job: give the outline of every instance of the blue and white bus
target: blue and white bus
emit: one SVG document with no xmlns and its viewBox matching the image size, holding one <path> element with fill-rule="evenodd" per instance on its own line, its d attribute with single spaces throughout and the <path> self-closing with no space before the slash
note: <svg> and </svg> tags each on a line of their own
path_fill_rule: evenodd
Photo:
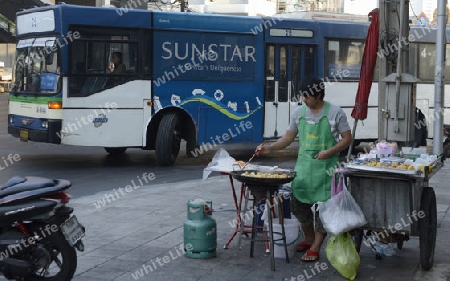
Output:
<svg viewBox="0 0 450 281">
<path fill-rule="evenodd" d="M 20 12 L 17 16 L 17 49 L 14 87 L 10 94 L 8 131 L 12 135 L 25 140 L 71 145 L 104 147 L 110 153 L 121 153 L 131 146 L 155 151 L 160 165 L 173 165 L 179 152 L 181 138 L 186 140 L 188 153 L 197 153 L 196 148 L 203 144 L 241 143 L 262 142 L 263 116 L 264 58 L 263 33 L 252 34 L 251 29 L 261 24 L 261 18 L 252 18 L 131 10 L 126 13 L 114 8 L 98 8 L 60 4 Z M 121 73 L 111 73 L 108 69 L 113 53 L 120 53 L 126 70 Z"/>
<path fill-rule="evenodd" d="M 159 165 L 173 165 L 178 155 L 182 138 L 186 141 L 186 151 L 189 156 L 198 156 L 204 147 L 233 143 L 256 143 L 281 136 L 288 126 L 290 113 L 300 102 L 297 90 L 299 80 L 306 75 L 314 75 L 324 78 L 326 86 L 326 99 L 343 107 L 349 117 L 354 104 L 368 23 L 342 22 L 214 15 L 136 10 L 125 11 L 113 8 L 99 8 L 60 4 L 18 12 L 17 17 L 17 46 L 14 75 L 15 79 L 9 102 L 8 133 L 23 140 L 70 145 L 104 147 L 109 154 L 120 154 L 130 147 L 154 150 Z M 411 72 L 425 83 L 418 85 L 417 100 L 427 100 L 426 111 L 432 107 L 433 32 L 429 32 L 410 45 Z M 356 139 L 378 139 L 378 91 L 376 74 L 370 98 L 368 118 L 356 133 Z M 112 56 L 119 54 L 121 59 L 120 73 L 111 69 Z"/>
</svg>

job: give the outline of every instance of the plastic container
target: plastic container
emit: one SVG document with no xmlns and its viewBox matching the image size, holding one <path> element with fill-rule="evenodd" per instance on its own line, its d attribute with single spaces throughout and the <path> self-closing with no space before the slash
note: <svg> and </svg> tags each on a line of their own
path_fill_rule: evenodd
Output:
<svg viewBox="0 0 450 281">
<path fill-rule="evenodd" d="M 413 153 L 412 153 L 413 147 L 402 147 L 402 153 L 405 154 L 415 154 Z"/>
<path fill-rule="evenodd" d="M 394 249 L 388 244 L 384 244 L 380 243 L 378 252 L 382 255 L 387 256 L 393 256 L 395 253 Z"/>
<path fill-rule="evenodd" d="M 264 230 L 264 222 L 263 215 L 265 208 L 265 199 L 261 200 L 262 201 L 257 202 L 256 227 L 257 232 L 263 232 Z"/>
<path fill-rule="evenodd" d="M 300 228 L 300 225 L 297 219 L 284 219 L 284 225 L 285 229 L 286 241 L 289 259 L 294 258 L 296 252 L 297 242 L 303 235 Z M 282 239 L 274 242 L 274 258 L 285 258 L 285 252 Z M 273 223 L 273 231 L 281 233 L 281 225 L 277 223 Z M 274 233 L 274 240 L 282 238 L 280 234 Z"/>
<path fill-rule="evenodd" d="M 283 204 L 283 213 L 284 211 L 283 217 L 286 218 L 291 219 L 291 213 L 290 204 L 292 192 L 291 191 L 291 187 L 287 185 L 283 185 L 278 191 L 278 195 L 280 196 L 280 204 Z M 278 211 L 278 209 L 276 209 L 277 216 L 279 216 Z"/>
<path fill-rule="evenodd" d="M 391 148 L 387 148 L 383 149 L 377 149 L 376 152 L 377 156 L 380 157 L 388 157 L 392 155 L 393 155 L 392 150 Z"/>
</svg>

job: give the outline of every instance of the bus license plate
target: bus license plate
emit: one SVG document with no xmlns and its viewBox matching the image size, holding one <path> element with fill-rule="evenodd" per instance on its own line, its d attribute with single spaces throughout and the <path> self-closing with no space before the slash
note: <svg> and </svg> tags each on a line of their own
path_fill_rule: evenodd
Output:
<svg viewBox="0 0 450 281">
<path fill-rule="evenodd" d="M 20 140 L 26 142 L 28 141 L 29 133 L 27 130 L 20 130 Z"/>
<path fill-rule="evenodd" d="M 84 228 L 80 225 L 76 217 L 77 216 L 72 216 L 72 217 L 62 224 L 61 227 L 62 232 L 67 240 L 71 246 L 75 245 L 85 234 Z"/>
</svg>

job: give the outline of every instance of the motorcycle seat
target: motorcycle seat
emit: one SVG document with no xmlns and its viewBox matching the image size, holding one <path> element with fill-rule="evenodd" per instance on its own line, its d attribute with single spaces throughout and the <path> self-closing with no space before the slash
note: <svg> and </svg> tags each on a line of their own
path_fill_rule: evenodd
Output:
<svg viewBox="0 0 450 281">
<path fill-rule="evenodd" d="M 62 183 L 57 180 L 40 177 L 35 177 L 31 176 L 25 177 L 17 176 L 8 180 L 0 189 L 0 198 L 3 198 L 7 196 L 19 193 L 53 187 L 60 185 L 69 187 L 70 183 Z"/>
</svg>

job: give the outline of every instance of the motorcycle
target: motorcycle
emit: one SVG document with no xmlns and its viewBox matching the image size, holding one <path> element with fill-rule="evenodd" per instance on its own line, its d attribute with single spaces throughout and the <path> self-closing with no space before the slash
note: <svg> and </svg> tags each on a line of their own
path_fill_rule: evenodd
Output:
<svg viewBox="0 0 450 281">
<path fill-rule="evenodd" d="M 85 234 L 85 229 L 73 214 L 73 208 L 66 206 L 72 196 L 64 191 L 72 185 L 69 181 L 61 179 L 50 179 L 38 177 L 12 177 L 0 189 L 0 271 L 8 280 L 51 281 L 67 281 L 72 279 L 77 267 L 77 258 L 76 249 L 84 252 L 84 245 L 81 239 Z"/>
<path fill-rule="evenodd" d="M 450 158 L 450 124 L 444 124 L 443 133 L 443 153 L 445 157 L 446 158 Z"/>
</svg>

